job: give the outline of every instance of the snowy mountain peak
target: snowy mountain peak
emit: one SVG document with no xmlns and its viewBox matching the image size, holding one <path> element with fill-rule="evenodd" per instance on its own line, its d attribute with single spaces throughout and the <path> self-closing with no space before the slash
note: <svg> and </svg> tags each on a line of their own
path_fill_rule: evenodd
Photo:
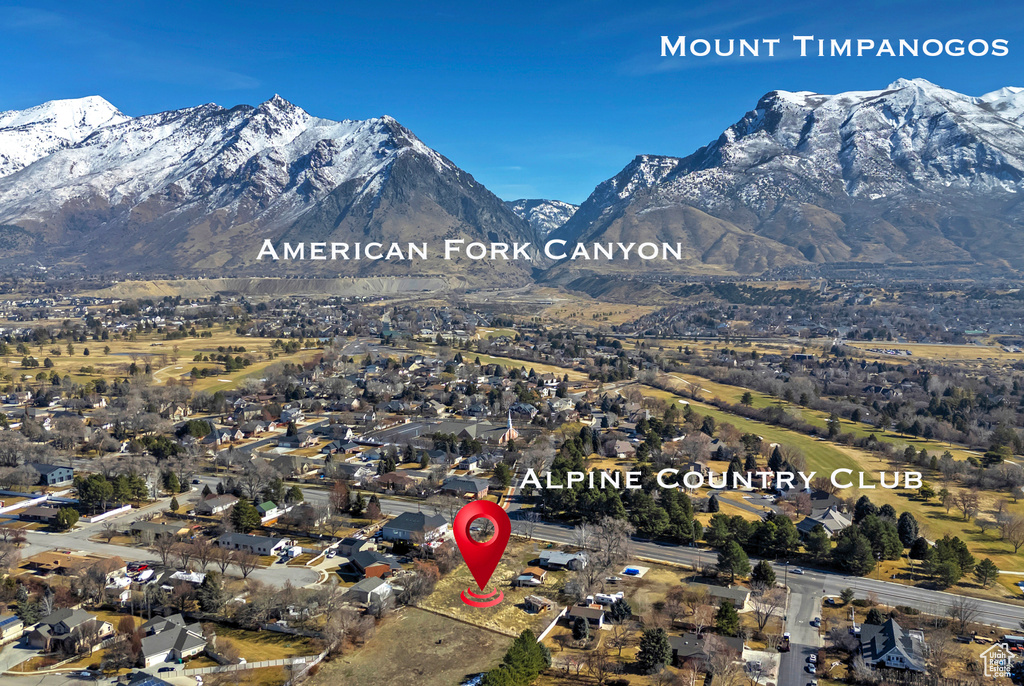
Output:
<svg viewBox="0 0 1024 686">
<path fill-rule="evenodd" d="M 714 140 L 683 159 L 639 155 L 617 175 L 599 185 L 560 232 L 576 240 L 602 240 L 620 236 L 682 239 L 692 244 L 693 260 L 744 273 L 797 264 L 838 262 L 981 263 L 1024 269 L 1024 262 L 1008 247 L 1024 245 L 1023 219 L 1019 196 L 1024 190 L 1024 89 L 1009 86 L 974 98 L 920 79 L 898 79 L 883 89 L 824 94 L 807 91 L 771 91 L 751 110 Z"/>
<path fill-rule="evenodd" d="M 81 98 L 49 101 L 29 109 L 0 112 L 0 177 L 10 174 L 56 151 L 81 142 L 99 128 L 130 119 L 100 96 L 88 96 Z"/>
<path fill-rule="evenodd" d="M 534 230 L 542 237 L 554 232 L 568 221 L 578 208 L 578 206 L 557 200 L 537 199 L 520 199 L 512 201 L 506 201 L 506 205 L 518 216 L 527 221 Z"/>
</svg>

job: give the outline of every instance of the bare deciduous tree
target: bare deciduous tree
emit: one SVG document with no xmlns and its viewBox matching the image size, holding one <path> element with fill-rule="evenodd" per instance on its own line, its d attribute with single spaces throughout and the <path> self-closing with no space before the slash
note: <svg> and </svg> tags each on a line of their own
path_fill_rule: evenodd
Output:
<svg viewBox="0 0 1024 686">
<path fill-rule="evenodd" d="M 962 635 L 967 633 L 971 624 L 976 621 L 980 611 L 980 606 L 978 602 L 971 598 L 963 596 L 956 596 L 948 607 L 946 613 L 953 623 L 953 627 L 958 634 Z"/>
</svg>

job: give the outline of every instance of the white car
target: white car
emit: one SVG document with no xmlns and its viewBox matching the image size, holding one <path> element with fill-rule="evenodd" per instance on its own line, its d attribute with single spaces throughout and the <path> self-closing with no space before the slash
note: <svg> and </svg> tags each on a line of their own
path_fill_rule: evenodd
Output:
<svg viewBox="0 0 1024 686">
<path fill-rule="evenodd" d="M 806 671 L 810 674 L 816 674 L 816 666 L 813 664 L 807 664 L 806 667 Z"/>
<path fill-rule="evenodd" d="M 812 654 L 807 657 L 807 662 L 812 664 L 816 664 L 817 660 L 817 656 L 816 654 Z"/>
<path fill-rule="evenodd" d="M 805 571 L 801 568 L 793 568 L 792 573 L 799 575 L 803 575 Z"/>
<path fill-rule="evenodd" d="M 326 553 L 326 558 L 329 559 L 335 557 L 336 553 L 332 550 Z"/>
</svg>

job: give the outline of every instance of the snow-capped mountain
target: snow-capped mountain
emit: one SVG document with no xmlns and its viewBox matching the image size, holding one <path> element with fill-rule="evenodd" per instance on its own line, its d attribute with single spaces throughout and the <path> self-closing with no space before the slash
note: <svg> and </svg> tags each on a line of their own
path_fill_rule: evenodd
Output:
<svg viewBox="0 0 1024 686">
<path fill-rule="evenodd" d="M 445 238 L 529 240 L 532 230 L 496 197 L 390 117 L 336 121 L 316 117 L 276 95 L 257 107 L 243 105 L 228 109 L 212 104 L 132 118 L 123 115 L 100 98 L 59 102 L 0 116 L 0 150 L 11 150 L 9 169 L 0 176 L 0 226 L 32 237 L 30 252 L 107 269 L 182 271 L 257 269 L 255 258 L 265 237 L 278 241 L 434 241 Z M 409 274 L 417 265 L 381 262 L 358 265 L 301 263 L 293 266 L 302 270 L 322 268 L 345 275 L 368 268 L 374 273 Z M 474 266 L 446 263 L 447 271 Z M 1 249 L 22 241 L 0 240 Z M 19 143 L 31 135 L 33 145 Z"/>
<path fill-rule="evenodd" d="M 973 98 L 918 79 L 900 79 L 881 90 L 826 94 L 774 91 L 761 98 L 756 107 L 711 143 L 684 158 L 645 155 L 637 157 L 619 174 L 599 185 L 557 235 L 572 240 L 666 240 L 683 242 L 689 258 L 686 267 L 701 265 L 739 273 L 759 272 L 773 267 L 813 263 L 849 262 L 934 264 L 955 262 L 1024 268 L 1024 236 L 1019 198 L 1024 186 L 1024 89 L 1006 88 Z"/>
<path fill-rule="evenodd" d="M 52 101 L 21 111 L 0 112 L 0 177 L 8 175 L 56 151 L 81 142 L 100 127 L 119 123 L 128 119 L 106 100 L 96 95 L 84 98 Z"/>
<path fill-rule="evenodd" d="M 541 237 L 545 236 L 558 229 L 568 221 L 578 208 L 579 206 L 557 200 L 535 199 L 521 199 L 512 201 L 506 201 L 506 205 L 518 216 L 527 221 L 530 225 Z"/>
</svg>

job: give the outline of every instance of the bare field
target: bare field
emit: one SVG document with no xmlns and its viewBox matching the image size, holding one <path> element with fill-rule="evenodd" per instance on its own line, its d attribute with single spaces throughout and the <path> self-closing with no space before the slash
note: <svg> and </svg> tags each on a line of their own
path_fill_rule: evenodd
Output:
<svg viewBox="0 0 1024 686">
<path fill-rule="evenodd" d="M 317 674 L 308 681 L 309 686 L 334 686 L 338 684 L 376 684 L 420 686 L 449 686 L 463 682 L 467 677 L 495 667 L 511 643 L 509 637 L 414 607 L 407 607 L 384 621 L 366 644 L 322 664 Z"/>
<path fill-rule="evenodd" d="M 551 621 L 552 613 L 530 614 L 523 608 L 523 601 L 528 594 L 545 596 L 558 603 L 557 589 L 562 588 L 564 572 L 549 572 L 545 583 L 537 587 L 514 587 L 509 584 L 530 561 L 538 556 L 537 545 L 514 540 L 509 545 L 491 580 L 489 589 L 497 588 L 504 593 L 504 600 L 493 608 L 473 608 L 462 602 L 460 595 L 465 588 L 478 589 L 467 566 L 462 565 L 439 581 L 433 593 L 419 604 L 422 608 L 455 618 L 460 621 L 514 637 L 528 628 L 536 631 Z"/>
</svg>

